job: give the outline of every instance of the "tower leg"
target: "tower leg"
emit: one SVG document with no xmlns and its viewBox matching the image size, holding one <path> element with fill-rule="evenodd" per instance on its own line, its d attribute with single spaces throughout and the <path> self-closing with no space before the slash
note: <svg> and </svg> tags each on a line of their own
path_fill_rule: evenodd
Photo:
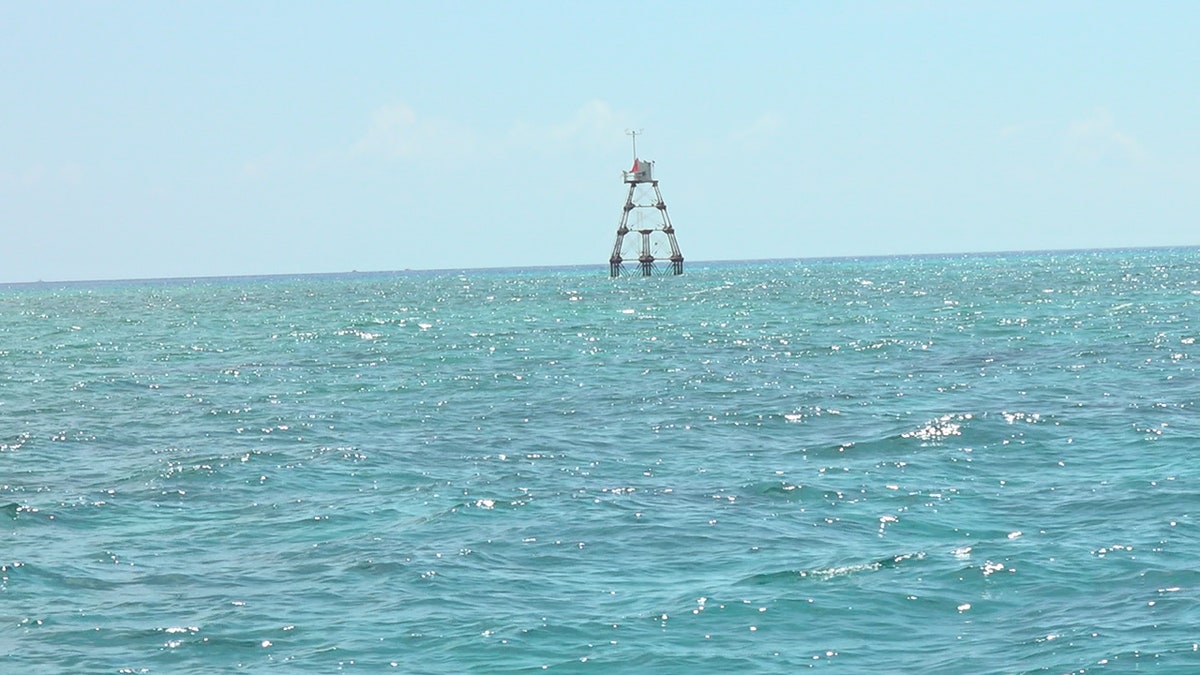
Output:
<svg viewBox="0 0 1200 675">
<path fill-rule="evenodd" d="M 623 259 L 621 255 L 624 237 L 629 231 L 627 224 L 630 212 L 636 207 L 633 202 L 636 184 L 630 184 L 620 223 L 617 231 L 615 241 L 610 258 L 610 277 L 616 278 L 621 275 Z"/>
<path fill-rule="evenodd" d="M 651 249 L 651 243 L 650 238 L 652 230 L 640 230 L 642 241 L 641 253 L 639 260 L 641 268 L 642 276 L 652 276 L 654 259 Z"/>
</svg>

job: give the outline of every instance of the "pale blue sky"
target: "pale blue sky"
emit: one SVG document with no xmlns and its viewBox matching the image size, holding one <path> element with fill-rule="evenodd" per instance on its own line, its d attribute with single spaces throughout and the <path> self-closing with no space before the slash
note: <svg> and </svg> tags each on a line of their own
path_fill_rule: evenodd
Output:
<svg viewBox="0 0 1200 675">
<path fill-rule="evenodd" d="M 619 173 L 631 163 L 627 128 L 643 129 L 638 154 L 653 161 L 686 259 L 706 260 L 1200 244 L 1196 224 L 1200 211 L 1200 2 L 1149 2 L 75 2 L 0 2 L 0 282 L 578 264 L 594 264 L 603 275 L 625 194 Z"/>
</svg>

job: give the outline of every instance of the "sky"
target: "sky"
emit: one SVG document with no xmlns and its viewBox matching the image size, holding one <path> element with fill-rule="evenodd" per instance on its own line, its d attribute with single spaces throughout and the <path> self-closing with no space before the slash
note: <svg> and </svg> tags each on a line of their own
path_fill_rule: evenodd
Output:
<svg viewBox="0 0 1200 675">
<path fill-rule="evenodd" d="M 1074 1 L 716 2 L 701 1 L 337 2 L 55 1 L 0 4 L 0 282 L 50 281 L 596 264 L 605 271 L 626 193 L 620 174 L 633 163 L 628 130 L 639 130 L 638 155 L 652 161 L 682 252 L 689 261 L 1200 245 L 1200 41 L 1200 3 Z"/>
</svg>

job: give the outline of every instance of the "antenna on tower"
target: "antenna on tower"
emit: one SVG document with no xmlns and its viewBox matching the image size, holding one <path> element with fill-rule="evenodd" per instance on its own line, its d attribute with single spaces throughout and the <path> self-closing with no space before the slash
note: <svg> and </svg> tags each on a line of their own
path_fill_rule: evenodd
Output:
<svg viewBox="0 0 1200 675">
<path fill-rule="evenodd" d="M 637 159 L 636 144 L 636 136 L 641 133 L 644 133 L 644 130 L 640 129 L 636 130 L 631 130 L 627 129 L 625 133 L 632 137 L 633 151 L 633 155 L 635 160 Z"/>
</svg>

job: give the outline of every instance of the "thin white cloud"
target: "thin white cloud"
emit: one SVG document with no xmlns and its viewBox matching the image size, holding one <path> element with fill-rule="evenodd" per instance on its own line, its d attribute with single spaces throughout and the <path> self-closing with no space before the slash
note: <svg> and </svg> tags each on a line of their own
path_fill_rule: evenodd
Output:
<svg viewBox="0 0 1200 675">
<path fill-rule="evenodd" d="M 733 131 L 730 136 L 731 141 L 735 143 L 750 146 L 760 146 L 773 140 L 783 127 L 783 118 L 777 113 L 773 111 L 767 111 L 749 123 Z"/>
<path fill-rule="evenodd" d="M 1066 144 L 1068 155 L 1091 163 L 1115 156 L 1137 164 L 1144 162 L 1147 157 L 1146 151 L 1135 138 L 1117 128 L 1110 113 L 1105 110 L 1099 110 L 1090 116 L 1073 122 L 1067 127 Z"/>
<path fill-rule="evenodd" d="M 269 172 L 268 161 L 262 157 L 256 159 L 248 160 L 243 163 L 239 176 L 243 180 L 258 180 L 267 176 Z"/>
<path fill-rule="evenodd" d="M 443 119 L 419 115 L 407 104 L 399 103 L 380 107 L 373 112 L 367 131 L 352 147 L 352 153 L 356 156 L 396 159 L 451 157 L 459 157 L 472 154 L 478 145 L 474 132 Z"/>
<path fill-rule="evenodd" d="M 83 167 L 75 162 L 68 162 L 53 167 L 40 162 L 23 168 L 12 171 L 0 170 L 0 186 L 22 189 L 35 189 L 48 187 L 67 186 L 71 187 L 80 185 L 84 177 Z"/>
<path fill-rule="evenodd" d="M 597 151 L 610 150 L 628 141 L 624 137 L 625 131 L 632 126 L 627 115 L 613 110 L 609 104 L 601 100 L 593 100 L 586 103 L 572 113 L 567 119 L 557 122 L 534 124 L 519 122 L 513 124 L 501 149 L 506 154 L 531 151 L 551 155 L 582 151 Z"/>
<path fill-rule="evenodd" d="M 615 112 L 605 101 L 593 100 L 580 107 L 567 122 L 551 126 L 547 134 L 548 140 L 559 146 L 581 146 L 591 148 L 602 148 L 621 136 L 629 126 L 628 120 L 622 115 Z"/>
<path fill-rule="evenodd" d="M 1011 139 L 1018 138 L 1026 134 L 1027 130 L 1027 125 L 1012 123 L 1002 126 L 998 131 L 998 136 L 1002 139 Z"/>
<path fill-rule="evenodd" d="M 563 121 L 533 124 L 518 121 L 511 124 L 507 132 L 491 134 L 445 119 L 423 115 L 407 104 L 399 103 L 380 107 L 372 112 L 367 130 L 350 148 L 351 156 L 397 160 L 418 159 L 423 161 L 439 159 L 453 160 L 508 157 L 529 152 L 552 154 L 585 150 L 601 150 L 622 142 L 625 130 L 630 126 L 626 115 L 613 110 L 609 104 L 600 100 L 593 100 L 584 104 Z"/>
</svg>

